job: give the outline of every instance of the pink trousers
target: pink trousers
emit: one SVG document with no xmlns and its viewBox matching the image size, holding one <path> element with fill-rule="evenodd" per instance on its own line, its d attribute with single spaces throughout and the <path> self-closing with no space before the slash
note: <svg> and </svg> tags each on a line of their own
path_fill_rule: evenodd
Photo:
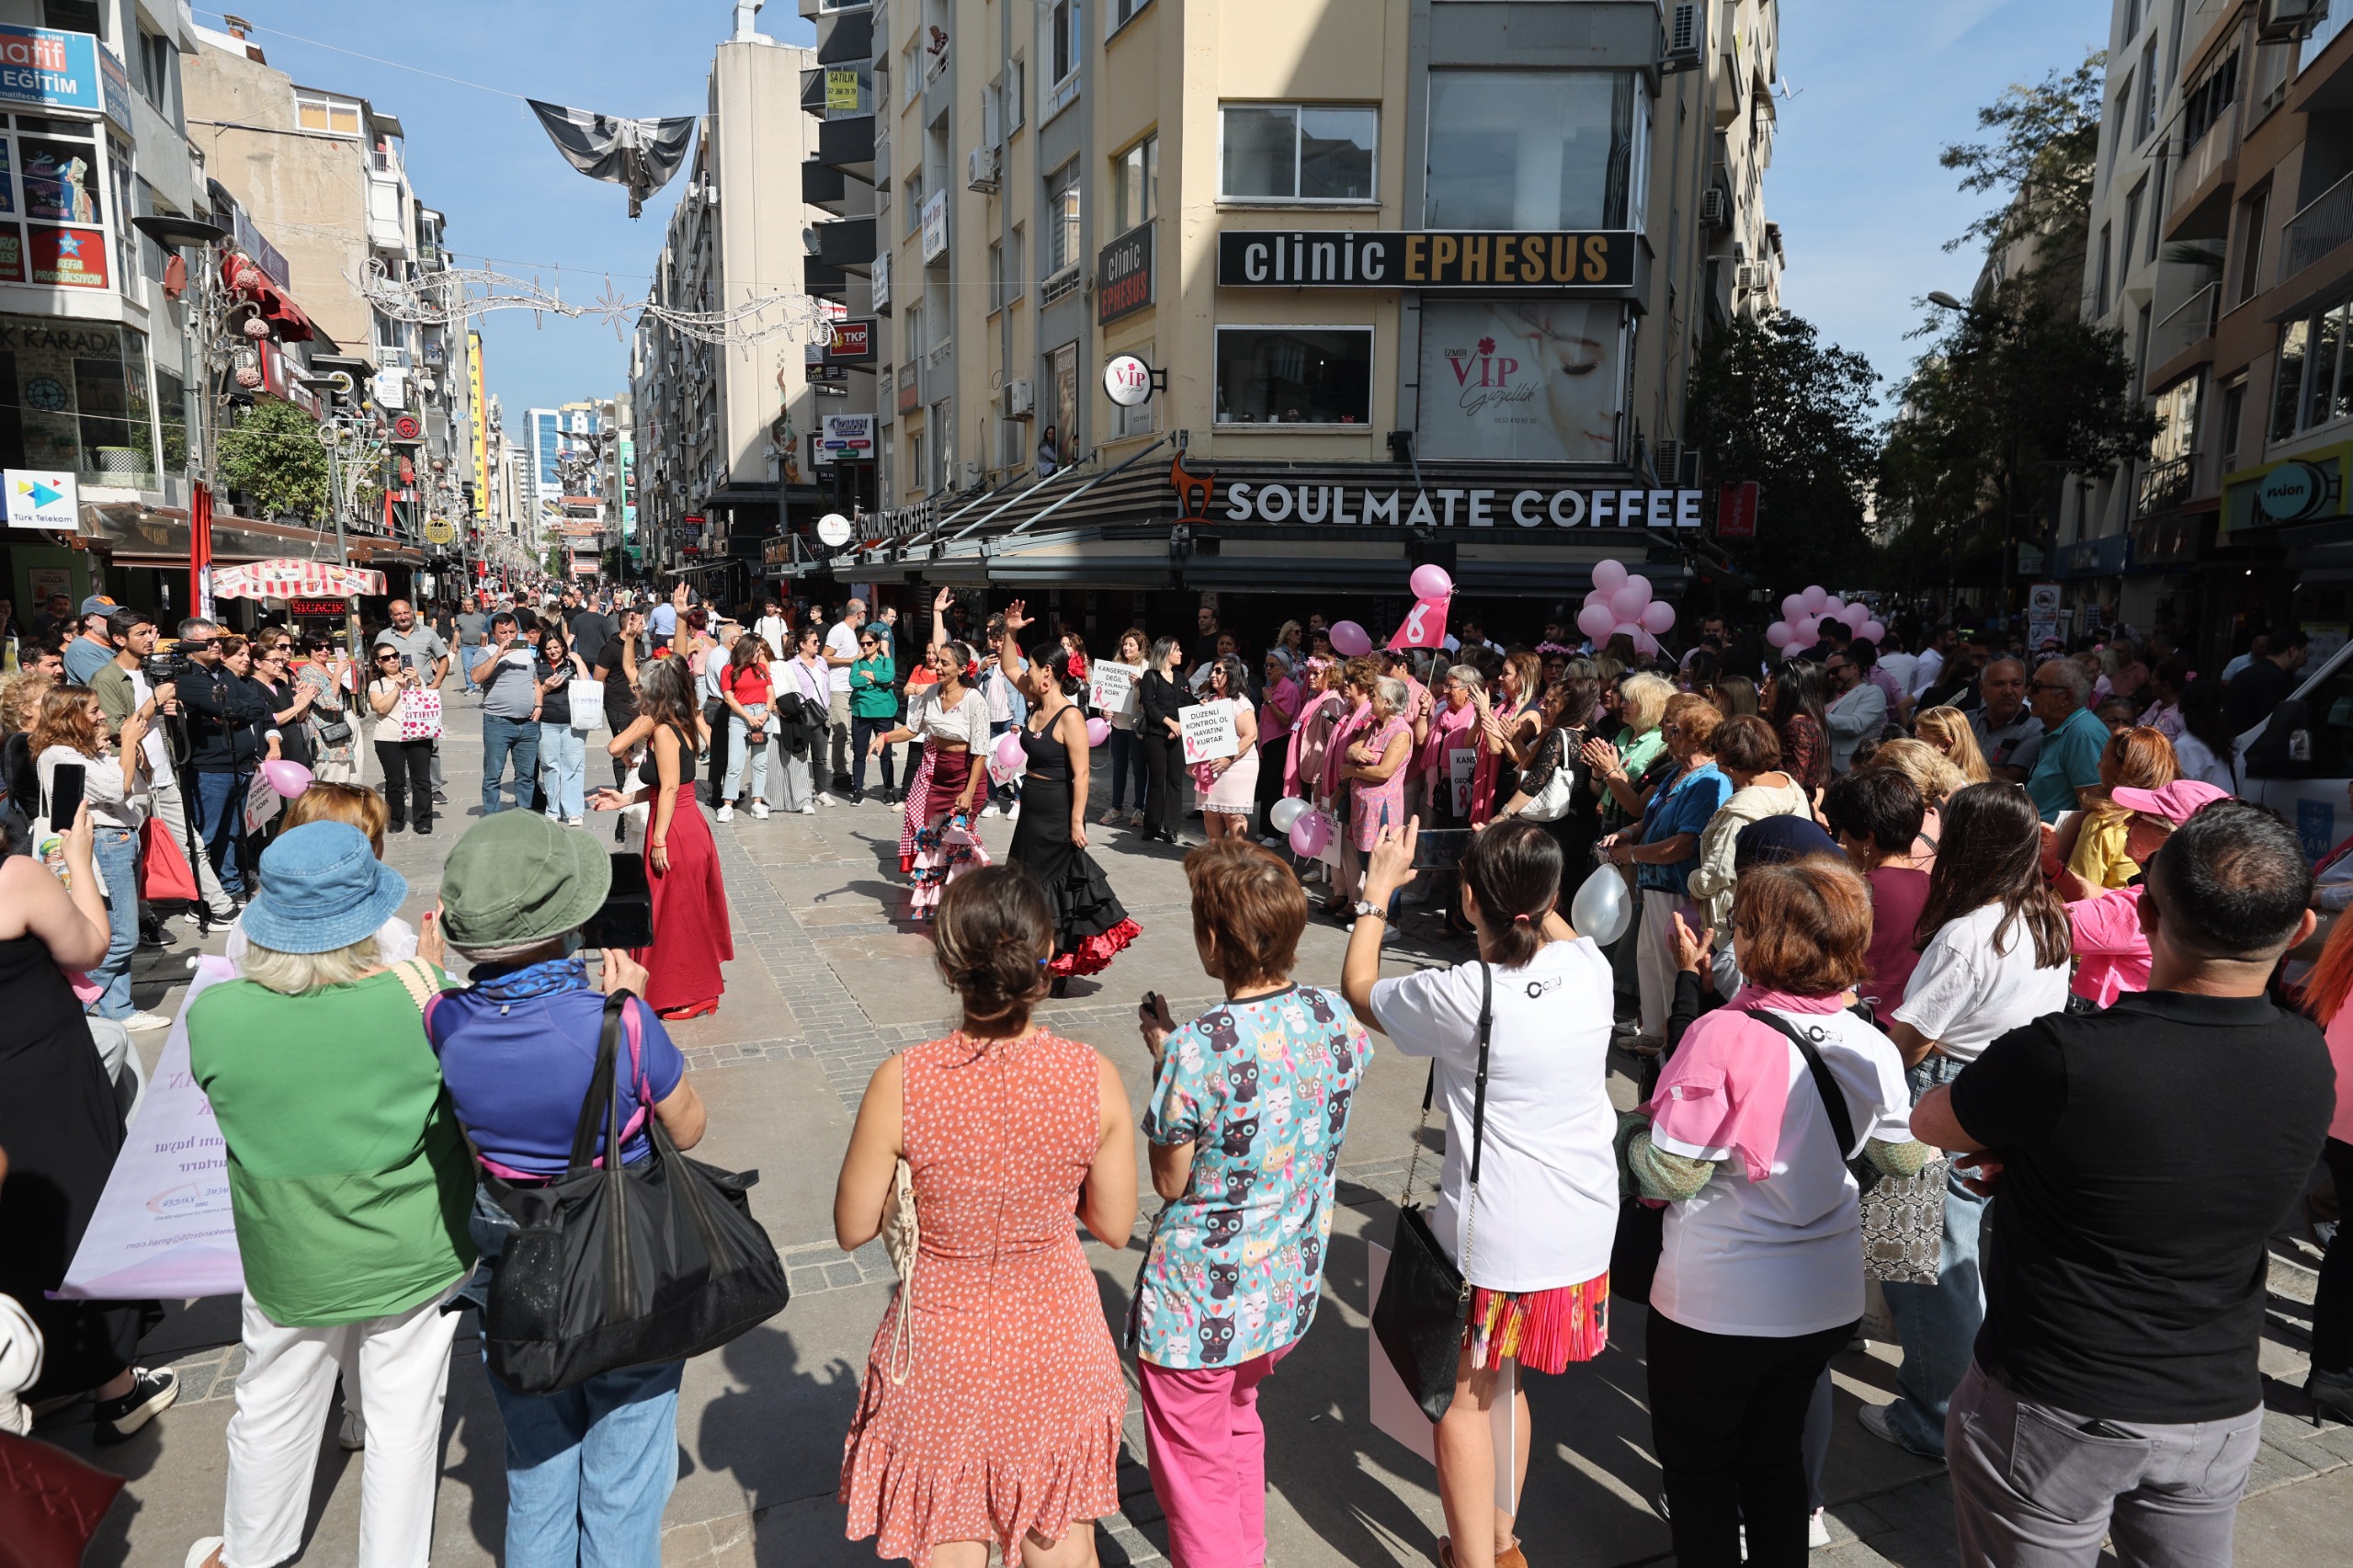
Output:
<svg viewBox="0 0 2353 1568">
<path fill-rule="evenodd" d="M 1256 1404 L 1259 1385 L 1292 1346 L 1225 1368 L 1174 1369 L 1139 1362 L 1150 1471 L 1156 1497 L 1166 1519 L 1174 1568 L 1263 1568 L 1267 1558 L 1265 1518 L 1265 1435 Z"/>
</svg>

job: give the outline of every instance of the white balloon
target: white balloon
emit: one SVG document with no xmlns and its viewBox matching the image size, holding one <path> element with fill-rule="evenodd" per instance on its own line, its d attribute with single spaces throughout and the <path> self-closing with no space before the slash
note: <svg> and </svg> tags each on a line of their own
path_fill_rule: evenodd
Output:
<svg viewBox="0 0 2353 1568">
<path fill-rule="evenodd" d="M 1578 933 L 1606 946 L 1620 938 L 1631 922 L 1632 905 L 1622 871 L 1614 865 L 1599 865 L 1581 886 L 1571 903 L 1570 923 Z"/>
<path fill-rule="evenodd" d="M 1269 809 L 1269 820 L 1276 833 L 1287 835 L 1295 823 L 1309 808 L 1305 801 L 1296 797 L 1285 797 L 1276 801 Z"/>
</svg>

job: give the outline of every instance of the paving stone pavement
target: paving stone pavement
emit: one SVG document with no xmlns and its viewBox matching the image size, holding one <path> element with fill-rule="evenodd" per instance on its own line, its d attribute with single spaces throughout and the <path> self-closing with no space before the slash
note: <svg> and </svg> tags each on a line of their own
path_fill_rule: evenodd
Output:
<svg viewBox="0 0 2353 1568">
<path fill-rule="evenodd" d="M 680 1480 L 665 1517 L 663 1561 L 676 1568 L 826 1568 L 873 1562 L 871 1542 L 846 1540 L 835 1492 L 842 1437 L 892 1276 L 879 1243 L 846 1256 L 831 1242 L 831 1194 L 842 1148 L 868 1077 L 889 1052 L 945 1032 L 952 1001 L 930 968 L 926 937 L 898 920 L 904 897 L 895 868 L 896 812 L 870 804 L 716 825 L 737 945 L 721 1012 L 674 1029 L 712 1115 L 703 1158 L 763 1173 L 751 1201 L 786 1261 L 794 1303 L 775 1321 L 688 1367 L 679 1407 Z M 1347 1142 L 1320 1320 L 1261 1394 L 1268 1437 L 1270 1562 L 1282 1568 L 1431 1562 L 1442 1522 L 1428 1466 L 1369 1425 L 1366 1244 L 1390 1234 L 1423 1087 L 1418 1067 L 1379 1040 Z M 1669 1561 L 1643 1400 L 1642 1312 L 1620 1310 L 1608 1355 L 1559 1379 L 1531 1379 L 1535 1452 L 1519 1522 L 1531 1561 L 1546 1568 Z M 194 1538 L 219 1530 L 225 1463 L 222 1437 L 243 1359 L 232 1301 L 172 1303 L 143 1353 L 183 1377 L 182 1402 L 129 1445 L 93 1449 L 86 1405 L 51 1414 L 37 1431 L 129 1479 L 86 1562 L 173 1568 Z M 2312 1428 L 2302 1394 L 2315 1254 L 2285 1237 L 2277 1244 L 2263 1360 L 2268 1412 L 2251 1497 L 2242 1510 L 2237 1561 L 2264 1566 L 2342 1562 L 2353 1500 L 2353 1427 Z M 1184 1018 L 1216 999 L 1195 958 L 1179 855 L 1120 830 L 1090 828 L 1095 848 L 1145 935 L 1110 971 L 1042 1009 L 1051 1026 L 1106 1052 L 1139 1110 L 1147 1085 L 1133 999 L 1155 988 Z M 1894 1354 L 1878 1345 L 1836 1358 L 1837 1421 L 1828 1473 L 1834 1545 L 1814 1554 L 1824 1568 L 1931 1568 L 1954 1560 L 1949 1494 L 1940 1471 L 1865 1437 L 1855 1410 L 1893 1397 Z M 453 1351 L 434 1560 L 468 1568 L 502 1559 L 503 1437 L 469 1326 Z M 432 838 L 394 837 L 387 858 L 411 880 L 410 919 L 432 906 L 442 857 L 474 818 L 480 793 L 474 701 L 456 699 L 443 750 L 452 807 Z M 1131 1401 L 1119 1476 L 1121 1511 L 1101 1522 L 1101 1559 L 1112 1565 L 1165 1562 L 1165 1529 L 1145 1471 L 1140 1411 Z M 355 1560 L 360 1458 L 335 1449 L 332 1410 L 324 1421 L 305 1564 Z M 1127 1247 L 1086 1246 L 1111 1323 L 1120 1323 L 1156 1202 L 1149 1198 Z M 193 941 L 183 926 L 177 951 L 139 957 L 139 1005 L 176 1009 Z M 1301 944 L 1300 976 L 1336 983 L 1345 934 L 1319 920 Z M 1391 970 L 1462 956 L 1411 923 L 1391 940 Z M 1003 854 L 1010 824 L 981 824 L 993 853 Z M 1619 1074 L 1612 1093 L 1631 1104 L 1631 1082 Z"/>
</svg>

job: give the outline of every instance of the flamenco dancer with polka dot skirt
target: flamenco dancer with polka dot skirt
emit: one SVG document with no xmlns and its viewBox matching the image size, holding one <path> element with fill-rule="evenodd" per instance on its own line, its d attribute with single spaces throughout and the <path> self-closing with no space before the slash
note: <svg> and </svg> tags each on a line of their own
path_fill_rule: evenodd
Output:
<svg viewBox="0 0 2353 1568">
<path fill-rule="evenodd" d="M 1035 623 L 1024 618 L 1022 600 L 1006 609 L 997 659 L 1030 705 L 1028 720 L 1017 733 L 1025 756 L 1023 807 L 1007 855 L 1007 862 L 1027 868 L 1043 891 L 1052 915 L 1056 948 L 1048 966 L 1053 996 L 1065 995 L 1070 977 L 1097 973 L 1142 933 L 1112 892 L 1101 869 L 1087 852 L 1086 820 L 1090 756 L 1085 716 L 1070 696 L 1083 685 L 1074 672 L 1074 654 L 1062 646 L 1040 643 L 1024 661 L 1017 641 L 1022 628 Z"/>
<path fill-rule="evenodd" d="M 1118 1073 L 1094 1051 L 1031 1024 L 1056 942 L 1046 897 L 1022 867 L 979 867 L 947 886 L 935 920 L 936 962 L 962 1004 L 960 1028 L 884 1062 L 868 1085 L 840 1174 L 834 1210 L 837 1242 L 852 1252 L 881 1234 L 900 1160 L 910 1168 L 917 1237 L 913 1265 L 877 1328 L 845 1453 L 839 1490 L 850 1540 L 875 1537 L 878 1555 L 935 1568 L 984 1568 L 989 1543 L 1024 1568 L 1088 1568 L 1096 1562 L 1093 1522 L 1119 1506 L 1116 1463 L 1129 1390 L 1072 1217 L 1108 1246 L 1126 1245 L 1137 1209 L 1138 1181 L 1131 1108 Z"/>
</svg>

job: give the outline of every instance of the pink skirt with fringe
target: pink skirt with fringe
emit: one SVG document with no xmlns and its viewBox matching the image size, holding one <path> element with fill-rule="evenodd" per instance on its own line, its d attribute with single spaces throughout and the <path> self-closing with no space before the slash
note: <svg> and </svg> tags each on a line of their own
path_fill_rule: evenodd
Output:
<svg viewBox="0 0 2353 1568">
<path fill-rule="evenodd" d="M 1474 1288 L 1464 1343 L 1472 1349 L 1474 1368 L 1489 1367 L 1506 1357 L 1517 1359 L 1524 1369 L 1557 1375 L 1572 1363 L 1596 1359 L 1608 1346 L 1609 1276 L 1606 1273 L 1579 1284 L 1519 1294 Z"/>
</svg>

